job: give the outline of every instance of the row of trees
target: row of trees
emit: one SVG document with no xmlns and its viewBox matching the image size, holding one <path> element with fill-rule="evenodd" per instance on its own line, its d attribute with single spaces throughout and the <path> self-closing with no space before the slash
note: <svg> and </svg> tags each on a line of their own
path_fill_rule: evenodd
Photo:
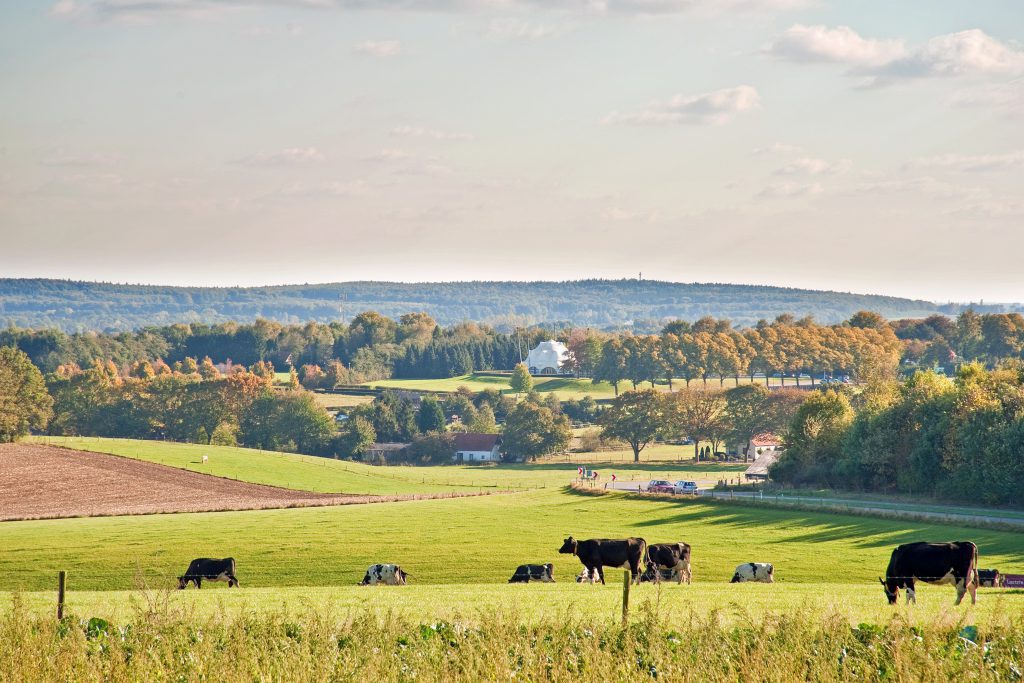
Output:
<svg viewBox="0 0 1024 683">
<path fill-rule="evenodd" d="M 682 320 L 671 323 L 658 335 L 615 337 L 595 343 L 594 335 L 579 334 L 569 338 L 570 361 L 576 371 L 613 384 L 617 393 L 620 382 L 629 381 L 634 388 L 645 382 L 665 382 L 671 389 L 674 378 L 682 378 L 686 384 L 698 379 L 706 386 L 709 379 L 718 379 L 721 386 L 727 377 L 766 375 L 794 375 L 799 386 L 801 373 L 808 373 L 812 378 L 835 373 L 851 375 L 865 381 L 877 376 L 893 376 L 898 366 L 902 345 L 886 322 L 878 317 L 856 317 L 841 326 L 822 326 L 807 318 L 795 322 L 790 316 L 782 316 L 775 321 L 744 330 L 736 330 L 726 321 L 703 318 L 691 325 Z"/>
<path fill-rule="evenodd" d="M 1024 482 L 1024 364 L 1014 363 L 989 371 L 979 364 L 965 364 L 953 380 L 929 371 L 917 373 L 904 383 L 886 382 L 873 385 L 860 394 L 841 389 L 813 393 L 795 414 L 788 431 L 788 448 L 772 471 L 773 478 L 786 483 L 872 491 L 893 491 L 965 501 L 982 501 L 989 504 L 1020 504 Z"/>
</svg>

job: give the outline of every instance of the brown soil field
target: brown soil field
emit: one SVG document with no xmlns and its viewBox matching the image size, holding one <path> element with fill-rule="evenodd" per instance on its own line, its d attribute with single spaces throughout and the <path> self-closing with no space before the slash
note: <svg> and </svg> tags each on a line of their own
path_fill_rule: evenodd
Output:
<svg viewBox="0 0 1024 683">
<path fill-rule="evenodd" d="M 0 444 L 0 521 L 78 517 L 258 509 L 355 504 L 439 497 L 452 497 L 459 494 L 392 496 L 351 495 L 314 493 L 236 481 L 121 457 L 34 444 Z"/>
</svg>

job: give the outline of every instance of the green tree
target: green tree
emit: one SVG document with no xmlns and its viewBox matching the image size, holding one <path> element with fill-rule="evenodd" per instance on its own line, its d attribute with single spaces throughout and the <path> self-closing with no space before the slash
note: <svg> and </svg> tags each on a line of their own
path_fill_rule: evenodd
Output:
<svg viewBox="0 0 1024 683">
<path fill-rule="evenodd" d="M 563 450 L 568 447 L 572 434 L 571 428 L 567 417 L 563 415 L 556 415 L 548 408 L 523 400 L 509 414 L 505 422 L 502 440 L 503 449 L 507 456 L 513 459 L 533 460 L 542 455 Z"/>
<path fill-rule="evenodd" d="M 618 385 L 628 377 L 626 366 L 626 357 L 622 341 L 617 338 L 612 338 L 603 345 L 600 356 L 593 373 L 592 382 L 597 383 L 603 381 L 612 384 L 616 396 L 618 396 Z"/>
<path fill-rule="evenodd" d="M 533 389 L 533 380 L 525 364 L 519 362 L 513 370 L 510 381 L 510 386 L 517 394 L 528 393 Z"/>
<path fill-rule="evenodd" d="M 499 431 L 494 413 L 489 403 L 484 403 L 476 411 L 472 420 L 468 425 L 469 431 L 477 433 L 497 433 Z"/>
<path fill-rule="evenodd" d="M 27 435 L 32 429 L 39 430 L 45 429 L 52 414 L 53 401 L 48 392 L 41 373 L 33 364 L 27 354 L 17 349 L 3 345 L 0 349 L 0 442 L 10 442 Z"/>
<path fill-rule="evenodd" d="M 666 401 L 662 395 L 652 389 L 625 392 L 616 398 L 610 407 L 601 414 L 602 437 L 612 439 L 620 439 L 630 444 L 634 454 L 634 462 L 640 462 L 640 452 L 654 440 L 662 436 L 667 430 Z"/>
<path fill-rule="evenodd" d="M 426 396 L 421 400 L 416 419 L 418 428 L 421 433 L 442 432 L 445 430 L 446 422 L 444 412 L 440 404 L 434 396 Z"/>
<path fill-rule="evenodd" d="M 843 443 L 855 414 L 845 391 L 830 389 L 813 393 L 798 409 L 789 428 L 785 449 L 771 472 L 773 478 L 791 483 L 820 482 L 832 485 L 836 483 L 834 476 L 837 463 L 843 459 Z"/>
<path fill-rule="evenodd" d="M 694 459 L 700 461 L 700 445 L 702 441 L 711 441 L 717 451 L 717 444 L 727 433 L 725 416 L 727 404 L 722 391 L 710 389 L 698 389 L 687 387 L 671 395 L 671 402 L 668 407 L 669 422 L 673 436 L 685 436 L 694 441 Z"/>
<path fill-rule="evenodd" d="M 235 426 L 227 422 L 221 422 L 214 430 L 210 437 L 210 444 L 221 446 L 237 446 L 238 444 L 236 435 L 237 429 Z"/>
<path fill-rule="evenodd" d="M 372 423 L 362 415 L 355 415 L 345 422 L 336 439 L 335 452 L 343 457 L 358 458 L 376 441 L 377 436 Z"/>
</svg>

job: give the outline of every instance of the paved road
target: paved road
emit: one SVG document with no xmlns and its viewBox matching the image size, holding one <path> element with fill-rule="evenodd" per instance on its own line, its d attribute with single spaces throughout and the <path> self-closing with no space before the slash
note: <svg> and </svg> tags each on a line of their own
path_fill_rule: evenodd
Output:
<svg viewBox="0 0 1024 683">
<path fill-rule="evenodd" d="M 747 499 L 767 505 L 777 505 L 798 504 L 832 510 L 854 509 L 860 512 L 871 512 L 886 515 L 902 515 L 948 522 L 975 522 L 1000 523 L 1024 528 L 1024 516 L 1016 516 L 996 510 L 989 510 L 951 506 L 938 510 L 933 506 L 905 503 L 839 498 L 826 498 L 794 495 L 764 496 L 757 492 L 714 491 L 704 487 L 698 495 L 719 499 Z M 646 492 L 648 481 L 611 481 L 597 484 L 594 488 L 604 488 L 625 491 Z M 709 486 L 715 482 L 697 481 L 702 487 Z"/>
</svg>

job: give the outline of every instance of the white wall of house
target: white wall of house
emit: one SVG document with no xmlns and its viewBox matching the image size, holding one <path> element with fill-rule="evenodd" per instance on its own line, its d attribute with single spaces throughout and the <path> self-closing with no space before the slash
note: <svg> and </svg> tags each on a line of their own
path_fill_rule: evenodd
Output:
<svg viewBox="0 0 1024 683">
<path fill-rule="evenodd" d="M 486 451 L 457 451 L 454 459 L 466 462 L 499 461 L 499 450 L 496 445 L 492 450 Z"/>
</svg>

